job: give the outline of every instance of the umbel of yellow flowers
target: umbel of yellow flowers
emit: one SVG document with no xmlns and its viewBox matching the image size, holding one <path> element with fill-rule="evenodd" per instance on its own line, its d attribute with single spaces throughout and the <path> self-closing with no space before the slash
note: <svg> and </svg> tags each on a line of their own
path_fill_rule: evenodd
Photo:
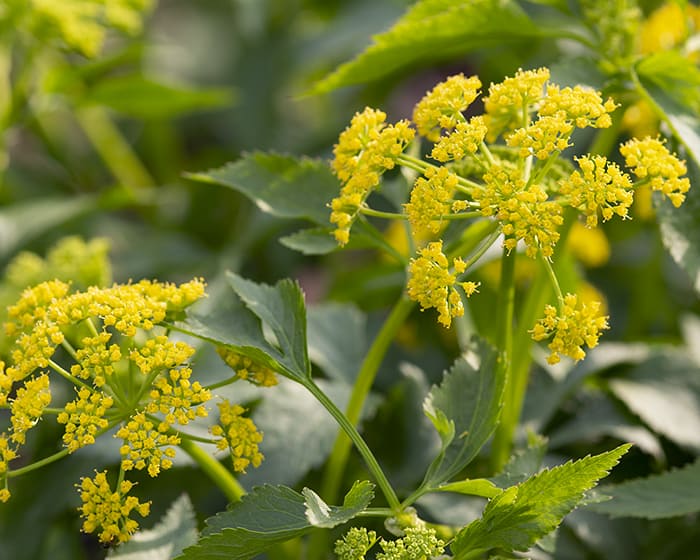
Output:
<svg viewBox="0 0 700 560">
<path fill-rule="evenodd" d="M 41 464 L 51 462 L 95 443 L 97 438 L 114 428 L 114 437 L 121 439 L 119 475 L 111 484 L 106 471 L 82 479 L 77 485 L 82 503 L 83 531 L 97 534 L 103 543 L 124 543 L 139 526 L 133 514 L 148 515 L 150 502 L 141 502 L 129 493 L 135 484 L 125 478 L 131 470 L 144 470 L 153 478 L 172 466 L 177 447 L 187 435 L 180 429 L 197 418 L 209 415 L 206 405 L 212 397 L 211 391 L 192 378 L 190 362 L 194 349 L 185 342 L 170 340 L 161 324 L 170 313 L 178 313 L 204 296 L 204 282 L 196 279 L 180 285 L 148 281 L 71 292 L 70 284 L 57 280 L 44 282 L 23 291 L 17 303 L 8 308 L 4 332 L 11 341 L 8 364 L 0 362 L 0 408 L 10 409 L 9 431 L 0 434 L 0 502 L 10 499 L 9 479 L 31 468 L 31 464 L 13 470 L 12 461 L 21 456 L 27 433 L 43 418 L 51 418 L 64 428 L 62 439 L 63 450 L 40 460 Z M 258 466 L 263 458 L 257 447 L 263 436 L 250 419 L 243 417 L 244 409 L 225 402 L 219 403 L 222 426 L 212 426 L 213 444 L 231 452 L 234 470 L 242 473 L 248 465 Z M 58 408 L 51 408 L 51 385 L 56 376 L 62 377 L 74 386 L 73 398 Z M 269 386 L 276 382 L 273 372 L 265 372 L 259 381 Z"/>
<path fill-rule="evenodd" d="M 601 93 L 583 86 L 561 87 L 551 82 L 548 68 L 518 72 L 499 83 L 491 84 L 483 100 L 484 114 L 467 118 L 466 113 L 480 94 L 482 84 L 477 76 L 455 75 L 438 84 L 416 104 L 411 121 L 402 120 L 394 124 L 386 123 L 386 114 L 372 107 L 356 113 L 336 144 L 331 166 L 341 183 L 339 196 L 332 200 L 330 222 L 335 225 L 334 237 L 341 246 L 349 242 L 353 223 L 367 215 L 407 220 L 419 248 L 408 266 L 407 294 L 424 308 L 436 308 L 440 323 L 449 328 L 452 318 L 463 315 L 462 295 L 470 297 L 479 286 L 462 278 L 471 271 L 465 264 L 466 255 L 443 253 L 443 240 L 438 239 L 449 223 L 494 220 L 505 250 L 510 252 L 521 243 L 527 256 L 550 260 L 560 236 L 564 207 L 576 209 L 589 228 L 617 216 L 628 219 L 636 188 L 646 185 L 664 194 L 677 208 L 690 187 L 684 162 L 678 159 L 659 138 L 631 139 L 619 148 L 629 172 L 604 156 L 585 154 L 575 158 L 575 166 L 562 162 L 561 152 L 572 146 L 572 135 L 576 129 L 610 127 L 616 104 L 612 99 L 603 99 Z M 579 361 L 586 355 L 581 346 L 596 346 L 601 330 L 607 329 L 607 318 L 600 315 L 598 304 L 584 304 L 576 294 L 558 295 L 558 307 L 548 306 L 545 317 L 531 332 L 536 340 L 550 339 L 551 362 L 558 362 L 560 353 Z M 418 173 L 402 213 L 392 216 L 372 210 L 367 200 L 380 184 L 383 173 L 401 165 Z M 420 137 L 429 143 L 425 158 L 411 157 L 406 149 Z"/>
</svg>

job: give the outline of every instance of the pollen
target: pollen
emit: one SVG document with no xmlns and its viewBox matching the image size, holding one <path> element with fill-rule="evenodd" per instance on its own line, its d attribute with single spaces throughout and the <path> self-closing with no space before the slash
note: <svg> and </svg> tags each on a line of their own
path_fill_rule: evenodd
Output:
<svg viewBox="0 0 700 560">
<path fill-rule="evenodd" d="M 431 152 L 430 157 L 440 162 L 455 161 L 462 160 L 466 155 L 475 153 L 484 139 L 487 131 L 483 116 L 476 116 L 471 118 L 468 122 L 458 122 L 453 131 L 441 137 Z"/>
<path fill-rule="evenodd" d="M 600 313 L 601 304 L 597 301 L 583 302 L 575 293 L 565 295 L 558 311 L 553 305 L 546 305 L 544 312 L 544 318 L 538 321 L 530 332 L 533 339 L 539 341 L 552 338 L 548 346 L 551 352 L 548 361 L 551 365 L 560 362 L 560 355 L 566 355 L 577 361 L 581 360 L 585 357 L 584 344 L 590 348 L 597 346 L 602 330 L 608 329 L 608 317 Z"/>
<path fill-rule="evenodd" d="M 262 442 L 263 434 L 257 428 L 251 419 L 244 416 L 245 409 L 237 404 L 232 404 L 226 400 L 222 400 L 218 405 L 220 412 L 219 425 L 212 426 L 210 430 L 213 435 L 221 437 L 216 446 L 221 450 L 229 449 L 232 458 L 234 471 L 244 473 L 248 466 L 258 467 L 264 458 L 263 454 L 259 450 L 258 444 Z"/>
<path fill-rule="evenodd" d="M 454 259 L 452 263 L 453 272 L 450 271 L 450 264 L 448 259 L 442 251 L 442 241 L 430 242 L 425 248 L 419 251 L 420 256 L 411 260 L 408 270 L 409 276 L 407 284 L 407 290 L 409 297 L 420 304 L 422 309 L 435 308 L 439 313 L 438 322 L 447 328 L 451 326 L 452 318 L 461 316 L 465 313 L 461 295 L 456 288 L 460 287 L 468 298 L 477 291 L 478 284 L 474 282 L 458 282 L 457 276 L 465 271 L 465 263 L 459 258 Z"/>
</svg>

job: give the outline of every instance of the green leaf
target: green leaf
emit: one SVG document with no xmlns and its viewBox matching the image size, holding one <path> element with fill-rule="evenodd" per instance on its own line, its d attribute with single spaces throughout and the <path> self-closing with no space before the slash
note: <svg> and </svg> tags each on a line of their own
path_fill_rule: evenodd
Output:
<svg viewBox="0 0 700 560">
<path fill-rule="evenodd" d="M 69 198 L 47 198 L 18 203 L 0 210 L 0 259 L 6 258 L 30 240 L 70 220 L 74 219 L 99 207 L 99 199 L 93 196 L 87 195 Z"/>
<path fill-rule="evenodd" d="M 339 182 L 325 162 L 303 158 L 299 159 L 292 156 L 255 152 L 223 167 L 205 172 L 186 174 L 187 177 L 193 180 L 222 185 L 235 189 L 249 198 L 264 212 L 283 218 L 305 218 L 325 227 L 329 225 L 330 210 L 328 204 L 339 192 Z"/>
<path fill-rule="evenodd" d="M 490 498 L 494 497 L 502 492 L 494 483 L 487 479 L 468 479 L 466 480 L 440 485 L 437 489 L 442 492 L 451 492 L 483 497 Z"/>
<path fill-rule="evenodd" d="M 365 509 L 371 502 L 374 497 L 373 484 L 368 481 L 356 481 L 344 499 L 343 506 L 329 506 L 312 490 L 308 488 L 303 488 L 302 493 L 305 498 L 306 510 L 306 516 L 313 527 L 332 528 L 348 521 Z"/>
<path fill-rule="evenodd" d="M 608 452 L 585 458 L 543 471 L 522 483 L 504 490 L 488 503 L 481 518 L 469 524 L 456 535 L 452 548 L 455 559 L 471 557 L 478 552 L 496 548 L 508 551 L 525 551 L 538 540 L 555 529 L 567 514 L 580 504 L 586 491 L 590 489 L 614 467 L 629 448 L 629 443 Z"/>
<path fill-rule="evenodd" d="M 323 93 L 344 86 L 372 81 L 416 63 L 445 59 L 469 52 L 474 49 L 538 35 L 538 30 L 515 2 L 508 0 L 421 0 L 415 4 L 386 32 L 375 36 L 373 44 L 353 60 L 342 65 L 335 71 L 316 84 L 312 91 L 316 93 Z"/>
<path fill-rule="evenodd" d="M 671 202 L 664 197 L 654 196 L 654 203 L 662 239 L 664 244 L 674 261 L 687 273 L 696 292 L 700 294 L 700 167 L 689 161 L 689 177 L 691 181 L 691 188 L 687 194 L 684 202 L 679 208 L 675 208 Z M 698 140 L 700 147 L 700 136 Z"/>
<path fill-rule="evenodd" d="M 285 246 L 306 255 L 321 255 L 329 253 L 337 249 L 339 245 L 332 234 L 332 228 L 327 228 L 320 227 L 304 229 L 284 237 L 280 238 L 280 242 Z"/>
<path fill-rule="evenodd" d="M 152 530 L 141 530 L 134 534 L 129 541 L 111 552 L 107 557 L 122 560 L 169 560 L 181 552 L 185 547 L 195 544 L 198 536 L 195 512 L 187 495 L 183 494 L 171 505 L 165 515 Z"/>
<path fill-rule="evenodd" d="M 203 314 L 187 310 L 186 319 L 173 323 L 172 328 L 179 331 L 215 344 L 227 346 L 281 373 L 288 374 L 283 364 L 285 356 L 264 337 L 260 319 L 248 309 L 235 292 L 230 291 Z"/>
<path fill-rule="evenodd" d="M 358 308 L 350 304 L 326 303 L 312 306 L 308 309 L 307 326 L 308 343 L 311 360 L 316 364 L 330 377 L 352 385 L 358 369 L 367 352 L 366 317 Z"/>
<path fill-rule="evenodd" d="M 458 359 L 449 371 L 445 373 L 441 384 L 432 388 L 424 403 L 424 412 L 433 422 L 443 442 L 442 450 L 433 462 L 425 476 L 424 485 L 434 487 L 451 478 L 469 464 L 489 438 L 495 429 L 501 408 L 504 385 L 498 381 L 495 372 L 497 357 L 497 351 L 485 341 L 476 339 L 475 352 L 466 353 Z"/>
<path fill-rule="evenodd" d="M 548 439 L 538 435 L 530 434 L 528 438 L 528 447 L 513 454 L 501 472 L 496 476 L 491 478 L 491 481 L 500 488 L 506 488 L 512 485 L 522 482 L 536 473 L 540 470 L 544 456 L 547 450 Z"/>
<path fill-rule="evenodd" d="M 151 80 L 139 75 L 115 76 L 101 80 L 85 94 L 84 103 L 107 106 L 120 113 L 137 119 L 148 120 L 170 119 L 185 114 L 200 110 L 206 110 L 226 106 L 232 102 L 233 97 L 230 91 L 221 89 L 196 89 L 168 85 Z"/>
<path fill-rule="evenodd" d="M 310 531 L 314 526 L 308 518 L 310 509 L 304 496 L 287 487 L 266 485 L 256 488 L 239 502 L 232 505 L 229 510 L 207 520 L 203 538 L 195 545 L 188 548 L 177 559 L 182 560 L 202 560 L 206 559 L 247 560 L 266 550 L 273 545 L 302 535 Z M 373 495 L 370 482 L 360 482 L 355 484 L 346 497 L 343 506 L 337 507 L 326 506 L 326 517 L 319 513 L 321 521 L 329 528 L 350 520 L 368 505 Z M 314 501 L 314 507 L 319 507 L 320 501 Z"/>
<path fill-rule="evenodd" d="M 688 58 L 673 49 L 650 54 L 636 64 L 635 69 L 643 82 L 652 83 L 680 102 L 693 103 L 700 100 L 700 93 L 698 89 L 700 85 L 700 69 Z"/>
<path fill-rule="evenodd" d="M 607 514 L 614 517 L 632 517 L 650 519 L 659 519 L 684 515 L 700 511 L 700 459 L 695 462 L 684 467 L 646 478 L 634 480 L 610 487 L 600 488 L 600 493 L 613 499 L 588 506 L 594 511 Z"/>
<path fill-rule="evenodd" d="M 289 368 L 289 373 L 295 378 L 311 378 L 311 368 L 307 352 L 306 313 L 304 298 L 298 283 L 289 279 L 283 279 L 273 286 L 252 282 L 230 272 L 226 275 L 230 285 L 245 304 L 264 324 L 272 330 L 283 356 L 282 364 Z"/>
<path fill-rule="evenodd" d="M 624 377 L 610 379 L 609 386 L 615 396 L 652 429 L 680 445 L 700 451 L 700 368 L 685 352 L 671 348 L 658 350 L 647 359 L 625 372 Z"/>
</svg>

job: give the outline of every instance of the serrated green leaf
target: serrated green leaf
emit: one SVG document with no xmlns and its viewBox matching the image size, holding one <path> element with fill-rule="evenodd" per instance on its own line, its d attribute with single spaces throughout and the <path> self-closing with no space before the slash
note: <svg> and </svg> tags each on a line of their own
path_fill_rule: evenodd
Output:
<svg viewBox="0 0 700 560">
<path fill-rule="evenodd" d="M 229 271 L 227 277 L 229 284 L 249 309 L 268 327 L 272 330 L 283 356 L 283 364 L 288 367 L 290 376 L 300 379 L 311 377 L 311 368 L 308 356 L 306 329 L 306 312 L 304 298 L 298 283 L 289 279 L 282 279 L 274 285 L 260 284 L 247 280 Z"/>
<path fill-rule="evenodd" d="M 666 348 L 655 352 L 647 359 L 625 372 L 625 376 L 610 379 L 609 386 L 613 394 L 652 429 L 680 445 L 695 450 L 700 450 L 700 368 L 685 352 L 676 349 Z"/>
<path fill-rule="evenodd" d="M 527 448 L 512 455 L 500 474 L 490 479 L 494 484 L 501 488 L 505 488 L 523 481 L 532 476 L 540 470 L 544 456 L 547 449 L 547 439 L 538 435 L 531 435 L 529 439 Z"/>
<path fill-rule="evenodd" d="M 343 506 L 329 506 L 312 490 L 308 488 L 303 488 L 302 493 L 305 498 L 306 510 L 306 516 L 310 524 L 316 527 L 331 528 L 346 522 L 354 517 L 368 506 L 374 497 L 374 485 L 368 481 L 356 481 L 344 499 Z"/>
<path fill-rule="evenodd" d="M 84 95 L 83 103 L 102 105 L 128 116 L 139 119 L 148 120 L 169 119 L 199 110 L 204 110 L 226 106 L 232 102 L 233 96 L 230 91 L 221 89 L 197 89 L 168 85 L 151 80 L 139 75 L 128 75 L 126 76 L 113 76 L 101 80 Z"/>
<path fill-rule="evenodd" d="M 233 188 L 248 197 L 264 212 L 283 218 L 304 218 L 324 227 L 329 225 L 330 210 L 327 204 L 338 195 L 340 187 L 338 179 L 333 175 L 328 165 L 321 161 L 269 153 L 255 152 L 220 168 L 200 173 L 186 174 L 188 178 L 198 181 L 217 184 Z"/>
<path fill-rule="evenodd" d="M 611 498 L 607 501 L 591 505 L 589 509 L 615 517 L 632 517 L 650 519 L 659 519 L 684 515 L 700 511 L 700 459 L 695 462 L 682 468 L 646 478 L 634 480 L 610 487 L 601 488 L 600 493 Z"/>
<path fill-rule="evenodd" d="M 183 494 L 171 505 L 165 515 L 152 530 L 141 530 L 134 534 L 128 542 L 111 551 L 108 557 L 123 560 L 168 560 L 181 553 L 184 548 L 194 544 L 198 537 L 196 517 L 191 503 L 187 495 Z"/>
<path fill-rule="evenodd" d="M 471 557 L 478 552 L 496 548 L 508 551 L 525 551 L 542 537 L 555 529 L 567 514 L 580 504 L 586 491 L 590 489 L 614 467 L 631 446 L 627 444 L 605 453 L 588 457 L 540 472 L 523 483 L 504 490 L 487 504 L 481 519 L 472 522 L 458 533 L 451 548 L 455 559 Z"/>
<path fill-rule="evenodd" d="M 435 487 L 448 480 L 469 464 L 489 438 L 496 427 L 501 407 L 504 385 L 495 374 L 497 351 L 485 341 L 476 339 L 475 352 L 461 356 L 444 376 L 441 384 L 432 388 L 424 403 L 424 411 L 433 422 L 443 441 L 443 448 L 426 473 L 424 485 Z"/>
<path fill-rule="evenodd" d="M 415 63 L 446 59 L 481 47 L 538 35 L 538 29 L 515 2 L 508 0 L 421 0 L 415 4 L 386 32 L 375 36 L 373 44 L 353 60 L 340 66 L 337 70 L 317 83 L 313 89 L 313 93 L 322 93 L 344 86 L 372 81 Z"/>
<path fill-rule="evenodd" d="M 304 496 L 287 487 L 266 485 L 256 488 L 239 502 L 232 505 L 229 510 L 207 520 L 203 538 L 195 545 L 188 548 L 179 556 L 177 560 L 208 560 L 212 559 L 245 560 L 252 558 L 275 544 L 300 536 L 308 532 L 314 527 L 307 517 L 307 504 Z M 350 505 L 331 508 L 332 516 L 324 519 L 331 527 L 350 520 L 369 503 L 372 485 L 368 481 L 355 484 L 344 500 Z"/>
<path fill-rule="evenodd" d="M 329 253 L 337 249 L 339 245 L 332 234 L 332 228 L 327 228 L 320 227 L 304 229 L 284 237 L 280 238 L 280 243 L 289 248 L 307 255 L 321 255 Z"/>
<path fill-rule="evenodd" d="M 444 484 L 435 489 L 444 492 L 451 492 L 483 497 L 490 498 L 494 497 L 503 491 L 488 479 L 468 479 L 466 480 Z"/>
</svg>

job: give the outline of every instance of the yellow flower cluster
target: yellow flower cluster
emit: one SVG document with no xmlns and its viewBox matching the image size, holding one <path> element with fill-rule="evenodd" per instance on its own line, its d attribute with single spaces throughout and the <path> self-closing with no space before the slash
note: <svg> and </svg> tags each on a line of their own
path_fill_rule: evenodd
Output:
<svg viewBox="0 0 700 560">
<path fill-rule="evenodd" d="M 544 94 L 545 85 L 549 79 L 550 73 L 547 68 L 526 71 L 520 70 L 513 77 L 509 77 L 497 84 L 491 84 L 488 96 L 484 98 L 485 120 L 488 130 L 487 138 L 491 141 L 495 140 L 501 132 L 524 126 L 531 107 L 538 102 Z"/>
<path fill-rule="evenodd" d="M 84 446 L 94 444 L 96 435 L 108 427 L 109 423 L 105 416 L 107 412 L 113 404 L 113 398 L 99 391 L 92 391 L 85 386 L 77 390 L 77 398 L 65 405 L 64 410 L 57 416 L 57 422 L 66 426 L 62 441 L 71 453 Z"/>
<path fill-rule="evenodd" d="M 592 127 L 597 128 L 609 128 L 612 123 L 610 114 L 617 106 L 611 98 L 603 101 L 601 94 L 594 90 L 580 86 L 560 88 L 559 86 L 549 83 L 546 93 L 538 110 L 539 117 L 561 115 L 568 121 L 578 128 Z"/>
<path fill-rule="evenodd" d="M 213 435 L 222 438 L 217 443 L 217 447 L 221 450 L 229 449 L 232 458 L 234 470 L 243 474 L 246 468 L 252 464 L 254 468 L 259 466 L 264 458 L 263 454 L 259 450 L 258 444 L 263 440 L 263 434 L 257 428 L 251 419 L 243 416 L 245 410 L 241 405 L 233 404 L 226 400 L 222 400 L 218 405 L 220 412 L 220 425 L 213 426 L 210 430 Z"/>
<path fill-rule="evenodd" d="M 685 199 L 685 195 L 690 187 L 689 179 L 683 176 L 688 172 L 684 162 L 679 159 L 667 149 L 663 141 L 658 138 L 647 137 L 643 139 L 632 139 L 620 147 L 620 152 L 623 156 L 628 167 L 632 168 L 633 172 L 638 178 L 649 181 L 652 189 L 661 192 L 668 197 L 675 207 L 679 207 Z"/>
<path fill-rule="evenodd" d="M 373 189 L 379 184 L 381 174 L 385 171 L 394 168 L 396 159 L 403 152 L 414 136 L 414 131 L 405 120 L 392 125 L 385 125 L 386 114 L 367 107 L 362 113 L 356 113 L 347 129 L 340 135 L 338 144 L 334 147 L 334 157 L 332 168 L 343 184 L 340 195 L 331 202 L 331 223 L 336 224 L 335 238 L 343 246 L 349 239 L 349 231 L 359 209 Z"/>
<path fill-rule="evenodd" d="M 146 407 L 146 412 L 153 414 L 159 413 L 164 415 L 164 422 L 169 425 L 177 423 L 183 426 L 198 417 L 206 417 L 208 413 L 203 404 L 210 400 L 211 396 L 210 392 L 197 381 L 193 382 L 189 381 L 193 370 L 187 367 L 169 369 L 167 374 L 160 375 L 154 382 L 149 397 L 149 401 Z"/>
<path fill-rule="evenodd" d="M 409 277 L 407 284 L 407 290 L 410 298 L 420 303 L 422 310 L 429 308 L 435 308 L 439 314 L 438 321 L 446 327 L 450 327 L 452 318 L 462 316 L 464 312 L 464 308 L 461 297 L 455 286 L 460 287 L 468 297 L 477 291 L 478 284 L 474 282 L 457 282 L 457 276 L 465 271 L 465 262 L 458 258 L 453 260 L 452 266 L 455 273 L 451 273 L 448 259 L 442 251 L 442 241 L 430 242 L 425 248 L 419 251 L 420 256 L 411 260 L 408 271 Z"/>
<path fill-rule="evenodd" d="M 623 218 L 628 217 L 628 211 L 633 201 L 633 185 L 630 177 L 619 168 L 614 162 L 610 162 L 603 156 L 584 156 L 576 159 L 580 171 L 574 171 L 570 177 L 560 183 L 560 194 L 568 197 L 568 201 L 571 206 L 580 210 L 586 217 L 586 225 L 592 228 L 597 226 L 599 211 L 604 222 L 617 215 Z"/>
<path fill-rule="evenodd" d="M 533 155 L 541 160 L 546 159 L 555 152 L 560 152 L 570 146 L 569 139 L 574 127 L 565 117 L 564 113 L 556 113 L 552 115 L 541 116 L 535 121 L 525 127 L 517 129 L 505 139 L 508 146 L 519 148 L 519 155 L 524 158 Z"/>
<path fill-rule="evenodd" d="M 132 34 L 140 31 L 144 14 L 153 4 L 153 0 L 62 0 L 58 2 L 51 0 L 29 0 L 28 4 L 34 19 L 37 35 L 48 28 L 55 33 L 70 47 L 91 58 L 98 54 L 105 40 L 107 27 L 113 27 Z"/>
<path fill-rule="evenodd" d="M 585 358 L 585 352 L 582 347 L 585 343 L 590 349 L 597 345 L 602 330 L 609 328 L 606 316 L 600 314 L 600 303 L 596 301 L 585 303 L 575 294 L 565 294 L 558 311 L 553 305 L 546 305 L 544 313 L 544 318 L 538 321 L 530 332 L 534 341 L 540 341 L 553 337 L 548 346 L 551 352 L 548 361 L 551 365 L 560 362 L 560 354 L 568 356 L 577 361 Z"/>
<path fill-rule="evenodd" d="M 238 378 L 259 386 L 266 387 L 271 387 L 278 384 L 277 374 L 271 369 L 262 364 L 256 362 L 250 358 L 239 353 L 232 349 L 221 346 L 218 346 L 217 352 L 227 365 L 235 371 Z"/>
<path fill-rule="evenodd" d="M 431 152 L 430 157 L 440 162 L 455 161 L 461 160 L 469 153 L 475 153 L 486 136 L 487 130 L 483 116 L 476 116 L 471 118 L 468 122 L 458 122 L 455 127 L 454 131 L 440 138 Z"/>
<path fill-rule="evenodd" d="M 48 374 L 42 374 L 37 377 L 29 379 L 18 389 L 14 399 L 10 399 L 11 427 L 11 440 L 20 445 L 25 443 L 26 432 L 34 426 L 41 417 L 45 408 L 50 404 L 51 397 Z"/>
<path fill-rule="evenodd" d="M 80 509 L 81 515 L 84 519 L 82 529 L 85 533 L 93 533 L 99 531 L 99 540 L 103 543 L 111 545 L 126 542 L 139 526 L 136 520 L 129 518 L 134 511 L 142 517 L 146 517 L 150 512 L 150 502 L 142 503 L 135 497 L 127 495 L 135 484 L 126 480 L 119 483 L 117 491 L 112 491 L 106 476 L 106 471 L 96 473 L 94 478 L 83 477 L 78 486 L 82 503 Z"/>
<path fill-rule="evenodd" d="M 534 183 L 528 184 L 522 179 L 518 168 L 506 165 L 499 165 L 491 168 L 483 177 L 486 186 L 474 190 L 474 199 L 480 203 L 483 216 L 495 216 L 502 224 L 502 230 L 506 237 L 504 247 L 509 250 L 515 249 L 519 238 L 525 241 L 527 255 L 534 258 L 540 249 L 545 257 L 550 257 L 553 253 L 553 248 L 559 238 L 558 228 L 563 222 L 560 205 L 553 201 L 549 201 L 547 193 L 540 185 Z"/>
<path fill-rule="evenodd" d="M 438 168 L 432 167 L 427 168 L 423 177 L 418 177 L 410 194 L 410 202 L 404 205 L 405 210 L 412 227 L 418 232 L 426 230 L 435 234 L 439 233 L 443 226 L 444 222 L 443 216 L 449 214 L 453 203 L 453 195 L 458 182 L 458 176 L 442 166 Z"/>
<path fill-rule="evenodd" d="M 6 475 L 9 468 L 9 462 L 17 457 L 16 451 L 11 446 L 9 438 L 4 433 L 0 435 L 0 484 L 3 484 L 0 488 L 0 502 L 7 502 L 11 496 L 8 488 Z"/>
<path fill-rule="evenodd" d="M 107 378 L 114 373 L 114 365 L 121 360 L 122 356 L 120 348 L 117 344 L 107 345 L 113 335 L 106 331 L 104 331 L 93 337 L 84 337 L 81 342 L 81 347 L 76 352 L 76 361 L 79 362 L 71 367 L 71 374 L 77 378 L 86 380 L 91 378 L 95 387 L 102 387 L 106 382 Z"/>
<path fill-rule="evenodd" d="M 462 73 L 450 77 L 437 85 L 420 100 L 415 107 L 413 114 L 413 120 L 420 134 L 429 140 L 436 142 L 440 139 L 441 129 L 452 130 L 464 121 L 463 113 L 476 98 L 481 87 L 481 82 L 477 76 L 465 77 Z"/>
<path fill-rule="evenodd" d="M 122 439 L 124 443 L 120 448 L 122 459 L 121 465 L 124 472 L 133 469 L 141 470 L 147 468 L 148 473 L 151 477 L 155 477 L 160 473 L 161 469 L 166 470 L 172 466 L 172 459 L 175 455 L 175 450 L 172 446 L 180 444 L 180 438 L 176 435 L 167 435 L 169 427 L 166 423 L 160 423 L 157 427 L 149 420 L 144 412 L 137 412 L 116 432 L 115 437 Z"/>
</svg>

